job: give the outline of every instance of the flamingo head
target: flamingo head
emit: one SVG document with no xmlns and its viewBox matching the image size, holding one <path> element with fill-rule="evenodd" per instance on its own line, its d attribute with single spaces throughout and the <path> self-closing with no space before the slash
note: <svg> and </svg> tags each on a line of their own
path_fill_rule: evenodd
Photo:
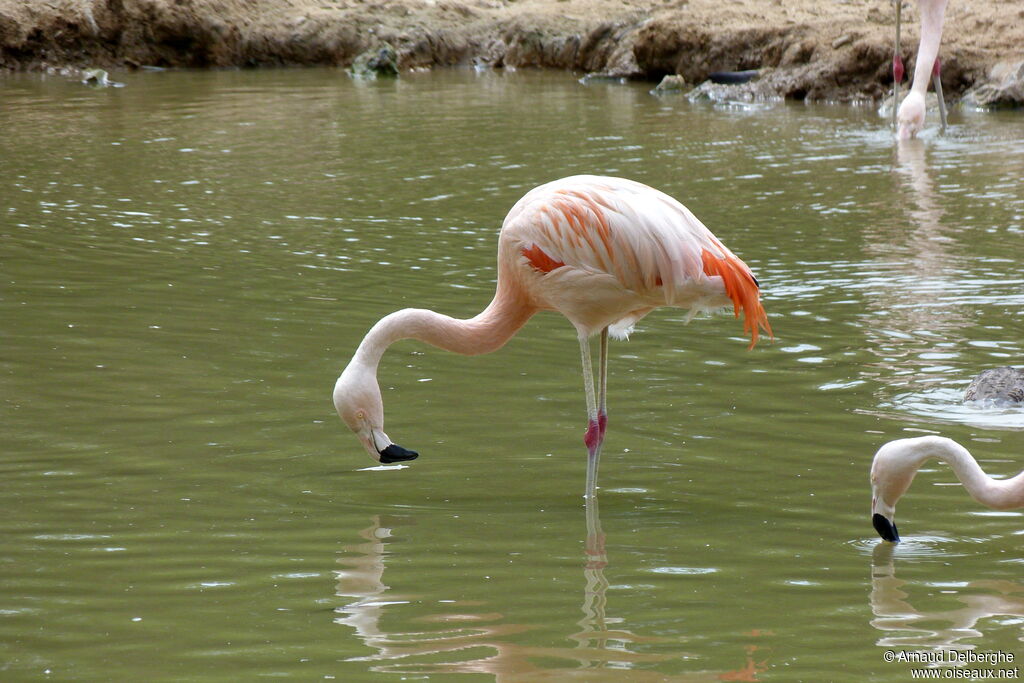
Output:
<svg viewBox="0 0 1024 683">
<path fill-rule="evenodd" d="M 919 467 L 928 458 L 929 448 L 936 437 L 920 437 L 916 438 L 892 440 L 879 448 L 873 459 L 870 476 L 872 487 L 872 524 L 883 540 L 898 543 L 900 539 L 894 520 L 896 504 L 909 488 Z"/>
<path fill-rule="evenodd" d="M 333 394 L 333 400 L 337 413 L 345 423 L 356 435 L 367 451 L 374 460 L 387 464 L 415 459 L 419 453 L 404 448 L 392 442 L 383 429 L 383 404 L 379 387 L 373 369 L 353 362 L 345 369 L 336 382 Z"/>
<path fill-rule="evenodd" d="M 902 140 L 914 139 L 924 126 L 926 109 L 925 97 L 919 92 L 911 90 L 903 100 L 899 107 L 897 114 L 897 139 Z"/>
<path fill-rule="evenodd" d="M 876 489 L 874 488 L 872 498 L 872 523 L 875 529 L 883 540 L 895 543 L 899 543 L 900 539 L 894 520 L 895 506 L 887 503 L 884 499 L 880 497 Z"/>
</svg>

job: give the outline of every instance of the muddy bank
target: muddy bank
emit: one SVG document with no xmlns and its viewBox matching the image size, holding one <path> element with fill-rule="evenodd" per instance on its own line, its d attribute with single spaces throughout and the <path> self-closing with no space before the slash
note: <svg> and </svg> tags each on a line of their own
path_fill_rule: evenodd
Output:
<svg viewBox="0 0 1024 683">
<path fill-rule="evenodd" d="M 778 94 L 793 99 L 848 101 L 881 98 L 890 86 L 894 9 L 890 0 L 854 0 L 823 3 L 818 0 L 668 0 L 309 0 L 0 0 L 0 69 L 33 70 L 64 66 L 254 67 L 292 65 L 350 65 L 359 54 L 384 42 L 395 48 L 399 69 L 478 64 L 493 67 L 541 67 L 603 73 L 655 81 L 667 74 L 677 74 L 696 84 L 715 71 L 761 69 L 766 86 Z M 1017 0 L 952 1 L 947 11 L 942 50 L 944 85 L 953 98 L 984 78 L 995 64 L 1024 59 L 1024 5 Z M 905 8 L 904 57 L 912 65 L 918 34 L 916 3 Z"/>
</svg>

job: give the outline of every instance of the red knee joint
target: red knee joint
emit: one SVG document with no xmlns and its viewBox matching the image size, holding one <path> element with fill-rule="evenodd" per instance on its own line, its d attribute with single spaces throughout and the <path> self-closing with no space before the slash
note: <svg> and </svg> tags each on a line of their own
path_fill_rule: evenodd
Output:
<svg viewBox="0 0 1024 683">
<path fill-rule="evenodd" d="M 597 421 L 590 421 L 584 437 L 584 442 L 588 449 L 592 450 L 596 448 L 600 441 L 600 428 Z"/>
</svg>

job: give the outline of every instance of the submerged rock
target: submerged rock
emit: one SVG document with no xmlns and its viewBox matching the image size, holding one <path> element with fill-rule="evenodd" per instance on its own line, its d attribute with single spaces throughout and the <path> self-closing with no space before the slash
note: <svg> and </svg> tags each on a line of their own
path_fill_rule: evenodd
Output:
<svg viewBox="0 0 1024 683">
<path fill-rule="evenodd" d="M 741 83 L 717 83 L 710 80 L 706 80 L 688 93 L 688 98 L 692 101 L 704 100 L 719 103 L 731 102 L 752 103 L 774 102 L 781 101 L 785 98 L 774 85 L 767 81 L 758 80 Z"/>
<path fill-rule="evenodd" d="M 690 87 L 685 78 L 679 75 L 665 75 L 656 87 L 651 92 L 657 94 L 679 93 L 689 89 Z"/>
<path fill-rule="evenodd" d="M 397 77 L 399 72 L 398 67 L 398 56 L 396 50 L 390 45 L 385 43 L 362 53 L 356 57 L 351 66 L 350 73 L 354 78 L 372 80 L 378 77 Z"/>
</svg>

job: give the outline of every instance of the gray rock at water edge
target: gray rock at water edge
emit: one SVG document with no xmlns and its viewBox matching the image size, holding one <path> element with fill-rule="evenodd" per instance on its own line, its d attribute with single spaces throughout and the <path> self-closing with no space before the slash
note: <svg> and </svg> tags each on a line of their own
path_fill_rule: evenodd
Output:
<svg viewBox="0 0 1024 683">
<path fill-rule="evenodd" d="M 397 52 L 390 44 L 383 44 L 374 48 L 365 51 L 356 57 L 350 68 L 350 74 L 356 78 L 371 80 L 381 77 L 397 77 L 399 73 Z"/>
<path fill-rule="evenodd" d="M 1015 62 L 999 62 L 991 68 L 986 81 L 976 85 L 966 92 L 962 99 L 963 106 L 979 109 L 986 109 L 1004 107 L 1024 107 L 1024 60 Z"/>
</svg>

